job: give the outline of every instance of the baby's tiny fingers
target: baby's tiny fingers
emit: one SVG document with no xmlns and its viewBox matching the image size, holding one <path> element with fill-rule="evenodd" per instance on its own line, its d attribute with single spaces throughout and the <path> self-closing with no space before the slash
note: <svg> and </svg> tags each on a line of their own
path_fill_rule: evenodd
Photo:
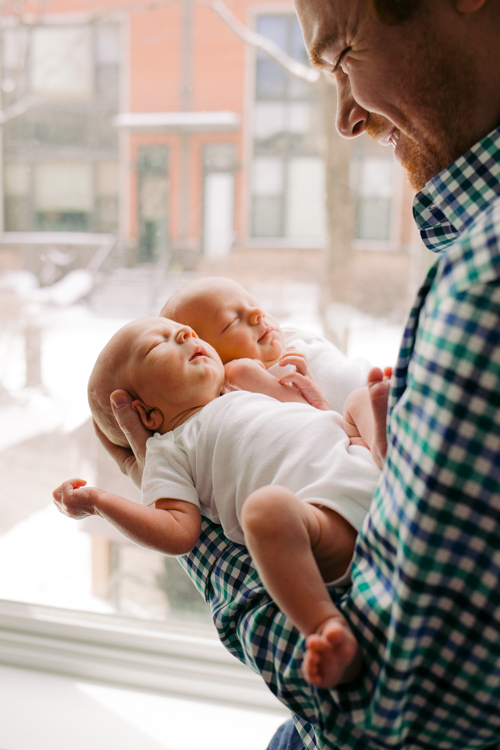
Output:
<svg viewBox="0 0 500 750">
<path fill-rule="evenodd" d="M 289 352 L 284 354 L 281 358 L 279 362 L 280 366 L 290 365 L 294 365 L 299 373 L 303 375 L 306 375 L 308 371 L 308 365 L 305 356 L 297 352 Z"/>
<path fill-rule="evenodd" d="M 56 491 L 60 490 L 59 497 L 58 499 L 62 501 L 66 498 L 70 498 L 75 490 L 86 485 L 87 484 L 86 480 L 76 478 L 65 481 L 62 484 Z"/>
</svg>

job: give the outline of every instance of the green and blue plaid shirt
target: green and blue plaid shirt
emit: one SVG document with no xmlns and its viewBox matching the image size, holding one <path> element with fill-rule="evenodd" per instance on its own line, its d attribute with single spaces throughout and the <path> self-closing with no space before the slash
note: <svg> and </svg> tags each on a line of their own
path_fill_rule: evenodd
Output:
<svg viewBox="0 0 500 750">
<path fill-rule="evenodd" d="M 500 741 L 500 128 L 489 135 L 426 186 L 415 199 L 414 214 L 425 244 L 440 255 L 420 291 L 406 327 L 392 384 L 388 423 L 389 445 L 385 467 L 356 547 L 352 588 L 332 592 L 366 653 L 365 668 L 357 682 L 332 690 L 315 689 L 305 682 L 300 671 L 304 640 L 268 597 L 245 549 L 226 540 L 220 528 L 206 524 L 198 547 L 182 562 L 210 605 L 220 639 L 235 656 L 261 674 L 271 690 L 291 710 L 306 748 L 466 750 L 492 745 Z"/>
</svg>

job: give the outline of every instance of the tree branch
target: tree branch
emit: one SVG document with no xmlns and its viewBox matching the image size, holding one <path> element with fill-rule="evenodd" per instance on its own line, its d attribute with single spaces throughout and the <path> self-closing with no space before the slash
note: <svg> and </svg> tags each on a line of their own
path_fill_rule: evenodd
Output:
<svg viewBox="0 0 500 750">
<path fill-rule="evenodd" d="M 315 83 L 319 80 L 320 72 L 301 63 L 295 60 L 286 53 L 271 40 L 249 29 L 236 17 L 222 0 L 196 0 L 197 4 L 206 6 L 214 10 L 229 27 L 246 43 L 263 51 L 268 55 L 284 69 L 292 75 L 311 84 Z"/>
</svg>

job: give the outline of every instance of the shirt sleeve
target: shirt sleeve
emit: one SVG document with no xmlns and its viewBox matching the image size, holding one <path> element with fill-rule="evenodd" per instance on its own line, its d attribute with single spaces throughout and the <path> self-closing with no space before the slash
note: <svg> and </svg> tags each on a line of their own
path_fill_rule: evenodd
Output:
<svg viewBox="0 0 500 750">
<path fill-rule="evenodd" d="M 200 508 L 200 503 L 191 473 L 189 461 L 184 450 L 179 446 L 175 444 L 172 433 L 168 433 L 160 437 L 148 438 L 147 447 L 146 463 L 141 488 L 141 499 L 143 505 L 153 505 L 157 500 L 166 498 L 186 501 Z"/>
</svg>

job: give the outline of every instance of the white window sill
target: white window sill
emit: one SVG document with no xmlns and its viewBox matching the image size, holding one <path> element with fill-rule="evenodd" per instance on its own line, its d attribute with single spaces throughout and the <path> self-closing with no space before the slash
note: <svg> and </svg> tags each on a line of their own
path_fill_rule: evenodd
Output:
<svg viewBox="0 0 500 750">
<path fill-rule="evenodd" d="M 123 687 L 104 686 L 90 681 L 0 666 L 0 701 L 2 719 L 0 723 L 0 747 L 6 750 L 33 750 L 38 747 L 53 750 L 109 750 L 114 747 L 123 750 L 236 750 L 264 750 L 278 726 L 286 717 L 278 713 L 249 711 L 196 701 L 190 701 Z"/>
<path fill-rule="evenodd" d="M 261 678 L 242 665 L 224 649 L 215 637 L 186 634 L 170 631 L 162 623 L 148 623 L 116 617 L 111 617 L 14 602 L 0 601 L 0 665 L 61 675 L 80 680 L 86 680 L 138 690 L 150 690 L 177 697 L 184 697 L 194 700 L 207 700 L 234 707 L 280 714 L 286 718 L 287 712 L 265 686 Z M 0 747 L 14 750 L 13 746 L 0 742 Z"/>
</svg>

